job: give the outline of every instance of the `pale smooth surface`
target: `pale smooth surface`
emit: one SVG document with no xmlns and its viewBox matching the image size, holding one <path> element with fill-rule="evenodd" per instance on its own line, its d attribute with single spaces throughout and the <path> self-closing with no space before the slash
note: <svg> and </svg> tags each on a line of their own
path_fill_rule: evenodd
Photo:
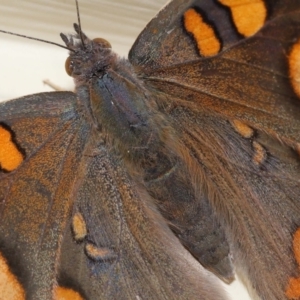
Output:
<svg viewBox="0 0 300 300">
<path fill-rule="evenodd" d="M 64 88 L 73 89 L 72 80 L 65 72 L 64 67 L 67 51 L 61 48 L 38 42 L 2 34 L 0 34 L 0 65 L 1 73 L 0 100 L 9 99 L 28 94 L 44 91 L 52 91 L 49 87 L 45 86 L 42 81 L 48 79 Z M 126 56 L 137 35 L 153 16 L 164 4 L 166 0 L 125 0 L 121 1 L 99 0 L 84 0 L 79 2 L 82 27 L 85 33 L 92 38 L 101 37 L 109 40 L 116 52 L 122 56 Z M 73 33 L 73 23 L 77 22 L 76 8 L 74 0 L 28 0 L 24 1 L 10 0 L 0 0 L 0 29 L 39 38 L 58 43 L 63 44 L 58 33 Z"/>
<path fill-rule="evenodd" d="M 46 44 L 6 35 L 0 33 L 0 100 L 4 100 L 44 91 L 52 91 L 49 87 L 43 84 L 43 79 L 48 79 L 55 84 L 65 89 L 73 89 L 72 79 L 65 72 L 64 67 L 67 51 L 61 48 Z M 159 10 L 165 4 L 165 0 L 93 0 L 80 0 L 80 13 L 83 30 L 90 38 L 101 37 L 109 40 L 116 52 L 122 56 L 126 56 L 131 46 L 139 33 L 147 23 Z M 24 1 L 8 0 L 0 0 L 0 29 L 35 37 L 58 43 L 63 44 L 59 36 L 59 32 L 73 33 L 72 23 L 77 22 L 74 0 L 28 0 Z M 224 285 L 234 300 L 250 300 L 249 296 L 241 284 L 236 281 L 229 286 Z"/>
</svg>

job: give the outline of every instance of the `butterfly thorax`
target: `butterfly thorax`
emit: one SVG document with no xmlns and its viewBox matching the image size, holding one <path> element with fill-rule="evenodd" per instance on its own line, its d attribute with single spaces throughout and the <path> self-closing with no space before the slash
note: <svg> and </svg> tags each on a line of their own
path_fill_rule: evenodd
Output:
<svg viewBox="0 0 300 300">
<path fill-rule="evenodd" d="M 144 152 L 150 147 L 158 148 L 165 136 L 168 126 L 166 120 L 159 115 L 155 97 L 146 89 L 141 81 L 137 76 L 133 67 L 128 60 L 121 58 L 112 51 L 110 43 L 103 39 L 99 38 L 91 40 L 86 35 L 82 33 L 77 25 L 73 25 L 77 34 L 67 36 L 61 34 L 62 39 L 70 50 L 70 54 L 66 62 L 66 70 L 68 74 L 74 78 L 76 91 L 80 102 L 90 116 L 94 126 L 98 131 L 102 133 L 108 143 L 116 149 L 118 153 L 127 156 L 134 157 L 136 163 L 139 155 L 144 157 Z"/>
</svg>

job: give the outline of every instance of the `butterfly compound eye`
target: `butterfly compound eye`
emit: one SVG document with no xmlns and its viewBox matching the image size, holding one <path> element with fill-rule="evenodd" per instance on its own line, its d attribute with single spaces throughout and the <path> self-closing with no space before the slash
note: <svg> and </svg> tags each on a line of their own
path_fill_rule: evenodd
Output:
<svg viewBox="0 0 300 300">
<path fill-rule="evenodd" d="M 72 75 L 71 60 L 69 56 L 66 60 L 65 64 L 65 68 L 66 72 L 69 76 L 73 76 Z"/>
<path fill-rule="evenodd" d="M 105 48 L 111 48 L 111 44 L 106 40 L 102 38 L 97 38 L 93 39 L 94 40 L 92 41 L 98 44 L 99 44 L 100 47 Z"/>
</svg>

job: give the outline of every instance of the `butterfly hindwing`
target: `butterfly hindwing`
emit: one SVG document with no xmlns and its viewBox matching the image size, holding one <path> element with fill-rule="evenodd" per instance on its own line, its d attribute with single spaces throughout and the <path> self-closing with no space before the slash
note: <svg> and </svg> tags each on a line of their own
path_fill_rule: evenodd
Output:
<svg viewBox="0 0 300 300">
<path fill-rule="evenodd" d="M 204 181 L 199 181 L 199 190 L 208 191 L 209 198 L 226 229 L 230 228 L 228 235 L 235 268 L 239 275 L 243 277 L 250 277 L 252 282 L 249 286 L 253 286 L 256 291 L 266 299 L 273 298 L 284 299 L 284 294 L 289 281 L 289 277 L 297 275 L 298 269 L 291 248 L 294 233 L 299 225 L 299 208 L 298 204 L 299 186 L 299 156 L 294 150 L 262 132 L 256 131 L 252 138 L 242 138 L 241 133 L 245 133 L 247 127 L 243 127 L 244 131 L 237 131 L 237 121 L 235 126 L 226 120 L 212 117 L 200 112 L 192 113 L 186 109 L 178 107 L 172 111 L 171 115 L 176 116 L 176 126 L 180 132 L 184 144 L 201 167 L 193 172 L 200 172 Z M 268 289 L 263 288 L 268 283 Z"/>
<path fill-rule="evenodd" d="M 197 299 L 200 292 L 203 299 L 224 299 L 224 295 L 217 290 L 218 283 L 197 266 L 190 255 L 186 252 L 172 233 L 156 209 L 152 199 L 145 190 L 131 179 L 118 157 L 113 155 L 102 142 L 95 147 L 88 161 L 81 164 L 81 177 L 76 184 L 76 202 L 71 223 L 73 230 L 67 232 L 62 247 L 62 257 L 60 265 L 61 282 L 67 281 L 77 283 L 83 290 L 84 299 L 153 299 Z M 74 266 L 74 260 L 82 262 Z"/>
</svg>

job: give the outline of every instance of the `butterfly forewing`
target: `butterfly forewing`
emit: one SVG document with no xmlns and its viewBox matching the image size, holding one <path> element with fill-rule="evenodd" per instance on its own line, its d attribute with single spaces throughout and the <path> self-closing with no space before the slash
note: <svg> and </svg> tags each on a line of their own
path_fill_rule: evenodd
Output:
<svg viewBox="0 0 300 300">
<path fill-rule="evenodd" d="M 50 93 L 30 96 L 1 104 L 0 108 L 1 122 L 1 130 L 9 132 L 15 137 L 9 141 L 1 140 L 3 150 L 7 147 L 10 142 L 18 146 L 23 155 L 23 162 L 14 170 L 3 170 L 0 175 L 1 189 L 1 222 L 0 226 L 1 236 L 1 256 L 11 264 L 19 282 L 25 290 L 26 299 L 48 299 L 56 282 L 57 267 L 56 263 L 60 255 L 59 248 L 73 201 L 69 194 L 73 187 L 74 177 L 78 168 L 75 162 L 80 159 L 87 135 L 87 129 L 83 121 L 78 119 L 78 115 L 75 108 L 76 98 L 73 93 Z M 10 282 L 9 277 L 2 277 L 4 293 L 8 298 L 14 289 L 14 284 L 4 292 Z M 6 156 L 2 157 L 1 165 L 5 166 Z"/>
<path fill-rule="evenodd" d="M 104 143 L 100 143 L 95 147 L 96 151 L 87 164 L 81 165 L 85 170 L 81 169 L 76 197 L 76 204 L 72 219 L 81 216 L 87 230 L 80 238 L 76 238 L 77 243 L 72 242 L 75 232 L 82 232 L 81 226 L 73 225 L 73 234 L 69 231 L 62 247 L 62 258 L 60 266 L 61 277 L 59 282 L 63 283 L 66 278 L 69 282 L 78 283 L 84 290 L 85 299 L 197 299 L 199 294 L 202 293 L 202 299 L 211 299 L 212 295 L 216 299 L 225 299 L 217 290 L 213 292 L 217 283 L 213 278 L 209 278 L 197 265 L 174 236 L 157 210 L 151 197 L 129 177 L 121 161 L 106 148 Z M 74 266 L 74 259 L 83 263 Z"/>
</svg>

